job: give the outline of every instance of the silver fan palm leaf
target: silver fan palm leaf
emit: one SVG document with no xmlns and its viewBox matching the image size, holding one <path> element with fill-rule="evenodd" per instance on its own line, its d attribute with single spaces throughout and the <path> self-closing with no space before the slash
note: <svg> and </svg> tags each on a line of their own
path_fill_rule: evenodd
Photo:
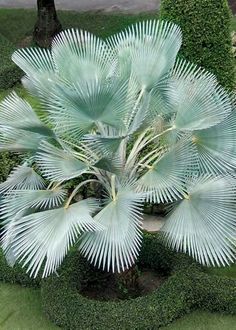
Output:
<svg viewBox="0 0 236 330">
<path fill-rule="evenodd" d="M 142 208 L 141 208 L 144 198 L 143 194 L 134 192 L 132 185 L 126 184 L 126 185 L 118 187 L 118 189 L 113 195 L 111 200 L 107 202 L 107 205 L 96 215 L 94 219 L 106 228 L 103 231 L 86 233 L 81 237 L 80 249 L 83 255 L 94 264 L 107 270 L 108 272 L 123 271 L 131 266 L 137 258 L 141 243 L 142 213 Z"/>
<path fill-rule="evenodd" d="M 167 238 L 168 243 L 173 247 L 184 252 L 187 252 L 202 264 L 213 265 L 224 265 L 234 261 L 236 249 L 235 242 L 236 226 L 235 179 L 231 177 L 218 177 L 214 178 L 205 176 L 201 178 L 190 181 L 187 193 L 185 197 L 169 216 L 163 228 L 163 230 Z"/>
<path fill-rule="evenodd" d="M 14 226 L 10 228 L 10 233 L 13 238 L 10 246 L 15 257 L 25 263 L 22 266 L 28 265 L 27 271 L 30 271 L 31 275 L 36 276 L 41 267 L 46 258 L 46 260 L 44 268 L 43 277 L 47 276 L 57 269 L 61 263 L 69 249 L 76 241 L 81 232 L 86 231 L 102 230 L 102 225 L 98 224 L 91 216 L 98 206 L 95 200 L 83 200 L 72 205 L 67 208 L 58 208 L 39 212 L 14 219 Z"/>
<path fill-rule="evenodd" d="M 185 61 L 179 61 L 174 68 L 170 80 L 170 84 L 173 86 L 170 89 L 170 99 L 173 107 L 172 111 L 176 112 L 176 116 L 174 122 L 175 127 L 182 130 L 190 130 L 190 131 L 207 128 L 216 125 L 225 119 L 232 112 L 232 103 L 231 98 L 217 82 L 214 76 L 203 69 L 196 66 Z"/>
<path fill-rule="evenodd" d="M 63 203 L 65 199 L 67 194 L 66 190 L 59 187 L 45 190 L 39 189 L 25 189 L 17 190 L 15 189 L 7 193 L 2 200 L 0 209 L 1 217 L 2 219 L 6 219 L 6 222 L 9 222 L 15 215 L 25 211 L 29 211 L 30 208 L 33 212 L 36 209 L 41 209 L 54 208 L 59 206 Z"/>
<path fill-rule="evenodd" d="M 25 164 L 22 165 L 17 167 L 13 169 L 6 181 L 0 184 L 0 192 L 3 193 L 10 190 L 29 189 L 38 189 L 43 188 L 45 184 L 43 179 L 34 169 L 30 167 Z"/>
</svg>

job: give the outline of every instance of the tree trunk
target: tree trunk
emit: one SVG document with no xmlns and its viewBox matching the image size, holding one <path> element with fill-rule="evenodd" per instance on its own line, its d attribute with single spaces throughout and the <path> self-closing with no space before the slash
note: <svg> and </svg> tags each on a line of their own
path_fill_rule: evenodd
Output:
<svg viewBox="0 0 236 330">
<path fill-rule="evenodd" d="M 54 36 L 61 31 L 62 27 L 57 17 L 54 0 L 37 0 L 38 16 L 36 24 L 35 24 L 33 36 L 34 41 L 38 46 L 43 47 L 49 47 Z"/>
</svg>

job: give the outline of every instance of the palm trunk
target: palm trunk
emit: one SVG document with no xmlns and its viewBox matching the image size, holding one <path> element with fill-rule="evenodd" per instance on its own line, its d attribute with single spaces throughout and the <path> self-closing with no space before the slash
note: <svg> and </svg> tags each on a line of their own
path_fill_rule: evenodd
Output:
<svg viewBox="0 0 236 330">
<path fill-rule="evenodd" d="M 33 36 L 34 41 L 38 46 L 43 47 L 49 47 L 54 36 L 61 31 L 62 27 L 57 17 L 54 0 L 37 0 L 38 16 L 36 24 L 35 24 Z"/>
<path fill-rule="evenodd" d="M 129 269 L 121 273 L 117 274 L 114 274 L 117 287 L 122 298 L 128 298 L 133 295 L 134 291 L 135 293 L 139 287 L 139 283 L 138 281 L 139 275 L 138 270 L 136 264 Z"/>
</svg>

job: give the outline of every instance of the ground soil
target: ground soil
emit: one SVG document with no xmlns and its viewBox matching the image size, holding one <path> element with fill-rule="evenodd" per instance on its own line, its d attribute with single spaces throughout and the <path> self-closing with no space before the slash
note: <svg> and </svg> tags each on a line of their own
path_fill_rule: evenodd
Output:
<svg viewBox="0 0 236 330">
<path fill-rule="evenodd" d="M 139 274 L 136 284 L 133 288 L 126 289 L 124 286 L 117 284 L 115 277 L 108 274 L 101 280 L 90 283 L 86 288 L 82 289 L 80 293 L 85 296 L 91 299 L 106 301 L 118 301 L 126 299 L 133 299 L 137 297 L 146 295 L 152 292 L 160 287 L 167 278 L 150 269 L 143 269 Z"/>
</svg>

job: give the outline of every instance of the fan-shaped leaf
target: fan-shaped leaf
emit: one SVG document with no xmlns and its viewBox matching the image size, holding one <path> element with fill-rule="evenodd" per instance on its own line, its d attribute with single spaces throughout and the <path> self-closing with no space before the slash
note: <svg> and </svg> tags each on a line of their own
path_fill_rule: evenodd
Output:
<svg viewBox="0 0 236 330">
<path fill-rule="evenodd" d="M 31 168 L 26 165 L 22 165 L 17 167 L 13 170 L 9 176 L 6 181 L 0 184 L 0 193 L 3 193 L 9 190 L 18 189 L 32 189 L 34 190 L 39 189 L 44 187 L 44 180 L 35 172 L 33 168 Z"/>
<path fill-rule="evenodd" d="M 124 31 L 108 39 L 108 43 L 114 48 L 118 58 L 117 65 L 119 74 L 125 76 L 134 75 L 138 82 L 141 90 L 144 86 L 148 90 L 156 86 L 172 67 L 174 64 L 176 56 L 180 48 L 182 40 L 181 31 L 179 27 L 173 23 L 154 20 L 152 21 L 143 21 L 131 26 Z"/>
<path fill-rule="evenodd" d="M 196 159 L 195 150 L 191 141 L 185 140 L 175 145 L 171 150 L 165 153 L 160 155 L 159 159 L 151 166 L 150 170 L 141 177 L 138 182 L 141 190 L 147 192 L 147 199 L 152 202 L 156 203 L 160 203 L 171 202 L 178 199 L 184 194 L 185 188 L 185 183 L 188 176 L 194 169 L 197 165 Z"/>
<path fill-rule="evenodd" d="M 48 102 L 47 109 L 50 119 L 54 124 L 56 132 L 60 135 L 66 135 L 70 138 L 77 140 L 83 135 L 95 128 L 99 129 L 102 124 L 111 126 L 121 130 L 124 126 L 123 118 L 125 113 L 127 113 L 132 105 L 133 99 L 127 95 L 127 83 L 116 83 L 116 81 L 109 84 L 105 81 L 96 80 L 90 82 L 86 85 L 78 82 L 70 86 L 62 85 L 55 85 L 54 91 L 52 97 Z"/>
<path fill-rule="evenodd" d="M 22 153 L 27 152 L 33 153 L 34 154 L 37 150 L 40 144 L 46 138 L 45 134 L 44 136 L 40 134 L 31 132 L 30 131 L 26 131 L 22 129 L 17 129 L 13 127 L 1 127 L 0 130 L 0 151 L 10 151 Z"/>
<path fill-rule="evenodd" d="M 224 265 L 231 261 L 235 260 L 235 239 L 236 227 L 235 180 L 231 178 L 214 178 L 204 177 L 198 180 L 194 180 L 189 184 L 188 195 L 179 204 L 170 215 L 162 229 L 164 232 L 169 244 L 174 248 L 188 253 L 201 263 L 208 265 Z"/>
<path fill-rule="evenodd" d="M 198 154 L 200 171 L 203 173 L 218 174 L 226 173 L 230 171 L 234 171 L 236 163 L 236 113 L 234 110 L 224 121 L 217 125 L 203 130 L 195 131 L 192 136 L 192 139 L 197 148 Z"/>
<path fill-rule="evenodd" d="M 109 75 L 113 61 L 112 53 L 104 41 L 90 33 L 82 30 L 72 29 L 61 32 L 55 37 L 52 43 L 52 53 L 55 64 L 59 73 L 62 77 L 74 83 L 78 81 L 85 84 L 96 79 L 100 81 L 106 79 Z"/>
<path fill-rule="evenodd" d="M 0 213 L 2 219 L 8 219 L 5 221 L 10 221 L 14 218 L 16 214 L 23 212 L 24 210 L 31 209 L 35 212 L 35 209 L 41 209 L 52 208 L 57 207 L 62 204 L 65 199 L 67 194 L 66 190 L 62 189 L 58 187 L 59 188 L 48 190 L 34 190 L 30 189 L 16 190 L 10 191 L 1 201 Z"/>
<path fill-rule="evenodd" d="M 27 271 L 30 271 L 30 275 L 36 277 L 45 259 L 46 259 L 43 275 L 44 278 L 49 275 L 57 269 L 63 260 L 70 247 L 75 243 L 82 231 L 88 231 L 101 230 L 102 226 L 97 223 L 90 215 L 98 208 L 97 201 L 90 199 L 87 200 L 84 200 L 71 205 L 67 208 L 60 208 L 34 213 L 15 220 L 12 232 L 8 232 L 13 238 L 11 245 L 15 257 L 19 260 L 24 262 L 23 266 L 28 265 Z"/>
<path fill-rule="evenodd" d="M 88 144 L 89 148 L 98 154 L 109 155 L 116 153 L 119 148 L 121 141 L 126 137 L 124 136 L 105 136 L 94 134 L 88 135 L 90 134 L 83 136 L 83 141 L 87 146 Z"/>
<path fill-rule="evenodd" d="M 88 165 L 75 157 L 72 151 L 68 151 L 60 149 L 46 142 L 41 145 L 40 151 L 36 154 L 36 160 L 44 176 L 48 179 L 54 181 L 62 181 L 71 179 L 79 176 L 88 169 Z"/>
<path fill-rule="evenodd" d="M 159 159 L 151 166 L 150 170 L 141 177 L 138 182 L 140 190 L 147 192 L 147 199 L 152 202 L 156 203 L 165 202 L 170 202 L 176 200 L 182 196 L 185 190 L 185 183 L 188 176 L 194 169 L 194 166 L 196 166 L 196 151 L 191 141 L 184 140 L 173 146 L 171 150 L 165 153 L 160 155 Z"/>
<path fill-rule="evenodd" d="M 23 48 L 14 52 L 12 59 L 28 76 L 32 76 L 35 74 L 49 72 L 53 72 L 55 69 L 54 63 L 49 49 L 37 48 Z"/>
<path fill-rule="evenodd" d="M 28 102 L 22 99 L 14 92 L 1 102 L 0 107 L 0 126 L 4 126 L 25 130 L 31 132 L 38 133 L 42 135 L 50 136 L 54 136 L 54 133 L 41 122 Z"/>
<path fill-rule="evenodd" d="M 170 83 L 170 97 L 172 104 L 170 111 L 172 112 L 176 112 L 176 116 L 174 124 L 177 129 L 184 130 L 197 130 L 207 128 L 216 125 L 229 115 L 232 110 L 232 102 L 230 97 L 217 82 L 215 77 L 206 71 L 186 61 L 178 61 L 172 73 Z"/>
<path fill-rule="evenodd" d="M 119 187 L 115 199 L 109 201 L 107 205 L 95 216 L 95 220 L 104 226 L 105 230 L 98 232 L 83 234 L 80 245 L 80 250 L 85 257 L 94 264 L 108 271 L 112 270 L 112 272 L 118 271 L 119 272 L 124 270 L 132 265 L 137 257 L 141 242 L 141 236 L 140 229 L 142 224 L 141 221 L 141 205 L 143 201 L 143 195 L 136 193 L 132 190 L 133 187 L 126 186 L 124 187 Z"/>
</svg>

